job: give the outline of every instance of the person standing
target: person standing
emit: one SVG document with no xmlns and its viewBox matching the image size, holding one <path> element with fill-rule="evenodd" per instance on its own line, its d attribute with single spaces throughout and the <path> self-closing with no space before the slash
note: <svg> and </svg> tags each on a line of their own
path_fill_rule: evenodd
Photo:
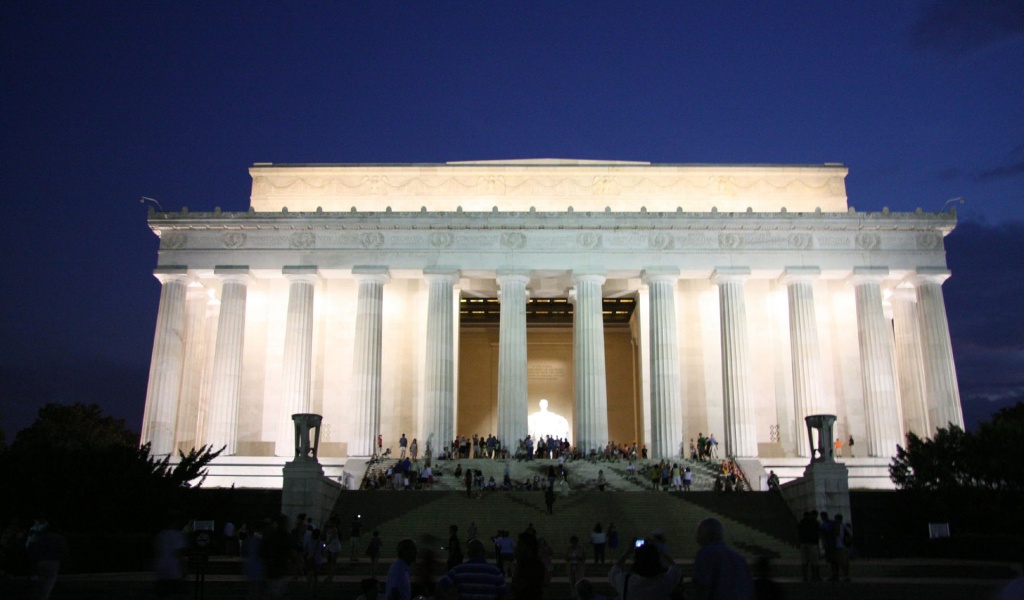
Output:
<svg viewBox="0 0 1024 600">
<path fill-rule="evenodd" d="M 854 443 L 855 445 L 854 439 L 852 435 L 850 435 L 848 440 L 848 444 L 851 456 L 851 458 L 855 457 L 854 450 Z"/>
<path fill-rule="evenodd" d="M 419 453 L 418 440 L 414 437 L 410 446 L 410 452 L 412 460 L 415 461 L 418 459 L 418 451 Z"/>
<path fill-rule="evenodd" d="M 447 569 L 450 570 L 463 562 L 463 555 L 458 534 L 458 526 L 453 524 L 449 528 L 448 551 L 448 558 L 446 564 Z"/>
<path fill-rule="evenodd" d="M 694 560 L 692 580 L 694 596 L 697 600 L 726 599 L 746 600 L 754 598 L 754 589 L 753 578 L 745 558 L 726 545 L 724 541 L 724 529 L 720 521 L 712 517 L 704 520 L 698 525 L 696 539 L 700 547 Z"/>
<path fill-rule="evenodd" d="M 473 474 L 473 469 L 467 469 L 464 478 L 464 482 L 466 490 L 466 494 L 467 498 L 472 498 Z"/>
<path fill-rule="evenodd" d="M 380 531 L 374 530 L 366 550 L 366 553 L 370 561 L 370 575 L 375 578 L 377 574 L 377 570 L 382 548 L 382 541 L 378 532 Z"/>
<path fill-rule="evenodd" d="M 407 538 L 400 541 L 397 546 L 396 551 L 398 557 L 390 568 L 386 579 L 385 596 L 386 600 L 411 600 L 411 567 L 415 563 L 417 555 L 417 546 L 412 539 Z"/>
<path fill-rule="evenodd" d="M 362 526 L 361 515 L 356 514 L 350 526 L 350 557 L 352 562 L 358 562 L 358 553 L 361 547 L 360 540 Z"/>
<path fill-rule="evenodd" d="M 570 539 L 570 545 L 566 552 L 565 558 L 567 567 L 571 596 L 572 598 L 576 598 L 576 582 L 580 580 L 584 575 L 585 559 L 585 552 L 580 544 L 577 536 L 573 535 Z"/>
<path fill-rule="evenodd" d="M 657 544 L 638 540 L 626 548 L 608 574 L 609 581 L 621 598 L 669 598 L 682 580 L 682 572 L 679 566 L 674 564 L 670 556 L 663 552 Z M 635 554 L 632 567 L 627 571 L 625 567 L 629 559 Z"/>
<path fill-rule="evenodd" d="M 607 540 L 606 535 L 599 521 L 595 526 L 591 533 L 591 542 L 593 547 L 595 564 L 603 564 L 605 561 L 605 547 Z"/>
<path fill-rule="evenodd" d="M 486 559 L 486 549 L 480 540 L 476 539 L 467 544 L 468 560 L 452 568 L 439 580 L 439 586 L 444 592 L 456 594 L 459 598 L 478 598 L 484 600 L 503 598 L 508 594 L 508 590 L 504 573 L 497 567 L 488 563 Z M 389 595 L 387 600 L 393 600 Z"/>
<path fill-rule="evenodd" d="M 852 528 L 848 522 L 844 524 L 842 515 L 836 513 L 833 528 L 835 532 L 835 568 L 833 579 L 840 578 L 847 582 L 851 580 L 850 576 L 849 559 L 849 549 L 852 542 Z"/>
<path fill-rule="evenodd" d="M 549 485 L 545 488 L 544 495 L 545 503 L 547 510 L 548 515 L 553 515 L 553 506 L 555 502 L 555 494 L 553 489 L 553 485 Z"/>
<path fill-rule="evenodd" d="M 843 444 L 840 438 L 836 437 L 834 444 L 834 458 L 842 458 L 842 450 Z"/>
<path fill-rule="evenodd" d="M 337 559 L 342 547 L 340 540 L 339 524 L 339 520 L 337 516 L 332 516 L 329 520 L 324 532 L 323 537 L 324 544 L 327 555 L 326 577 L 324 581 L 329 582 L 333 580 Z"/>
<path fill-rule="evenodd" d="M 804 582 L 821 580 L 819 566 L 819 526 L 816 518 L 815 511 L 805 511 L 803 518 L 798 525 L 798 539 L 800 547 L 801 567 L 801 575 Z"/>
<path fill-rule="evenodd" d="M 606 532 L 608 549 L 613 553 L 617 551 L 619 543 L 619 535 L 618 531 L 613 523 L 610 523 Z"/>
<path fill-rule="evenodd" d="M 408 447 L 408 440 L 405 433 L 403 432 L 399 440 L 400 454 L 399 459 L 405 459 Z"/>
<path fill-rule="evenodd" d="M 516 567 L 512 579 L 512 597 L 516 600 L 540 600 L 544 594 L 544 588 L 547 582 L 546 571 L 546 566 L 539 556 L 539 543 L 534 532 L 527 531 L 518 535 L 518 541 L 515 552 L 515 559 Z"/>
</svg>

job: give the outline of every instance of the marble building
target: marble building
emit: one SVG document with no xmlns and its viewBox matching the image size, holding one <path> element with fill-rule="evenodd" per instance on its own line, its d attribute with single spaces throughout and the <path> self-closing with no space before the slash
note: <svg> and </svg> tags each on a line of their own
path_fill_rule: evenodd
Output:
<svg viewBox="0 0 1024 600">
<path fill-rule="evenodd" d="M 673 457 L 699 433 L 715 433 L 729 456 L 799 458 L 808 455 L 804 415 L 837 414 L 836 436 L 855 438 L 857 454 L 888 459 L 909 430 L 926 436 L 938 427 L 963 422 L 941 285 L 948 276 L 942 239 L 955 227 L 955 213 L 861 213 L 848 204 L 844 165 L 784 166 L 661 165 L 637 162 L 565 160 L 519 160 L 407 165 L 253 165 L 251 205 L 247 212 L 151 212 L 148 223 L 161 242 L 155 275 L 162 285 L 142 435 L 158 455 L 209 443 L 234 456 L 290 458 L 294 454 L 291 413 L 322 414 L 320 457 L 367 457 L 378 433 L 394 448 L 401 433 L 435 447 L 459 434 L 522 438 L 541 399 L 568 422 L 574 443 L 586 449 L 636 440 L 657 457 Z"/>
</svg>

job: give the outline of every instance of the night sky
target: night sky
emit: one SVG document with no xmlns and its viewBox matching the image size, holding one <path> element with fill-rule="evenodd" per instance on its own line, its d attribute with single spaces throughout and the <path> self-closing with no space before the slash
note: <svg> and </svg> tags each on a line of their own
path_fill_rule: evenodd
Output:
<svg viewBox="0 0 1024 600">
<path fill-rule="evenodd" d="M 938 211 L 951 198 L 963 197 L 959 226 L 946 241 L 952 277 L 944 286 L 967 426 L 1024 397 L 1024 326 L 1019 315 L 1024 293 L 1024 13 L 1023 0 L 884 1 L 845 2 L 173 2 L 13 2 L 0 14 L 0 157 L 3 170 L 0 188 L 0 410 L 8 441 L 48 402 L 95 402 L 136 429 L 140 428 L 160 287 L 152 276 L 159 241 L 148 229 L 141 195 L 156 198 L 166 210 L 247 210 L 252 163 L 393 163 L 548 157 L 650 161 L 654 163 L 845 163 L 849 202 L 860 211 Z"/>
</svg>

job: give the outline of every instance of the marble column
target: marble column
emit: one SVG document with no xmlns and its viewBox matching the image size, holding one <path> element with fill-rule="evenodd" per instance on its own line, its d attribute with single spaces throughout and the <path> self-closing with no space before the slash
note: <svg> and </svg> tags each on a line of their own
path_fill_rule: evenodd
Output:
<svg viewBox="0 0 1024 600">
<path fill-rule="evenodd" d="M 945 305 L 941 285 L 950 275 L 948 270 L 941 268 L 922 268 L 918 269 L 912 281 L 916 291 L 925 381 L 926 404 L 931 433 L 941 427 L 947 427 L 951 424 L 963 428 L 964 424 Z"/>
<path fill-rule="evenodd" d="M 354 268 L 352 274 L 358 285 L 355 333 L 355 346 L 353 358 L 353 375 L 355 408 L 354 429 L 348 452 L 349 456 L 371 456 L 375 451 L 375 440 L 380 431 L 383 313 L 383 286 L 391 280 L 388 268 L 381 266 L 364 266 Z"/>
<path fill-rule="evenodd" d="M 284 267 L 283 274 L 290 283 L 284 345 L 282 380 L 283 384 L 282 411 L 278 418 L 278 433 L 275 455 L 292 458 L 295 453 L 293 427 L 291 415 L 299 413 L 310 413 L 314 303 L 315 287 L 320 280 L 316 266 Z M 218 345 L 221 336 L 218 332 Z"/>
<path fill-rule="evenodd" d="M 867 453 L 873 457 L 889 457 L 895 454 L 897 445 L 902 443 L 902 426 L 897 398 L 891 351 L 892 333 L 884 314 L 881 295 L 881 282 L 889 274 L 886 267 L 861 267 L 855 268 L 850 280 L 855 290 L 862 383 L 867 431 Z"/>
<path fill-rule="evenodd" d="M 650 308 L 649 317 L 651 339 L 650 344 L 651 435 L 651 457 L 655 459 L 669 459 L 678 456 L 681 447 L 683 426 L 681 416 L 680 383 L 680 370 L 676 313 L 675 290 L 679 276 L 679 270 L 655 268 L 642 271 L 642 280 L 648 287 Z"/>
<path fill-rule="evenodd" d="M 575 399 L 577 419 L 574 425 L 576 447 L 582 452 L 604 449 L 608 441 L 607 387 L 605 357 L 602 288 L 605 278 L 604 274 L 586 273 L 573 273 L 573 279 L 576 289 L 574 340 Z"/>
<path fill-rule="evenodd" d="M 898 390 L 901 402 L 905 432 L 912 432 L 922 437 L 928 437 L 931 433 L 925 401 L 925 382 L 916 295 L 913 288 L 899 287 L 894 290 L 890 300 L 893 312 L 893 320 Z"/>
<path fill-rule="evenodd" d="M 459 270 L 434 268 L 424 270 L 424 276 L 428 284 L 428 293 L 424 409 L 424 420 L 421 437 L 425 449 L 428 444 L 436 454 L 455 437 L 454 421 L 455 363 L 455 329 L 453 305 L 454 287 L 459 279 Z"/>
<path fill-rule="evenodd" d="M 185 317 L 186 313 L 186 290 L 192 280 L 185 267 L 160 267 L 153 273 L 162 284 L 147 392 L 146 409 L 143 424 L 142 443 L 151 443 L 150 453 L 154 456 L 165 456 L 174 453 L 176 420 L 184 360 Z"/>
<path fill-rule="evenodd" d="M 211 307 L 219 309 L 219 304 L 211 302 L 210 290 L 201 286 L 188 287 L 186 295 L 186 314 L 184 360 L 176 423 L 175 448 L 187 451 L 192 448 L 201 446 L 205 442 L 205 438 L 199 436 L 199 413 L 206 414 L 208 397 L 206 393 L 208 386 L 203 384 L 209 377 L 207 366 L 211 352 L 208 350 L 211 328 L 208 324 L 208 314 Z"/>
<path fill-rule="evenodd" d="M 524 271 L 498 271 L 497 281 L 500 287 L 499 362 L 498 379 L 498 437 L 503 446 L 514 452 L 519 441 L 525 438 L 528 432 L 527 375 L 527 344 L 525 311 L 527 298 L 528 273 Z"/>
<path fill-rule="evenodd" d="M 785 270 L 780 282 L 787 286 L 794 404 L 795 408 L 795 432 L 797 436 L 795 448 L 798 456 L 809 456 L 809 442 L 807 438 L 807 428 L 803 426 L 807 416 L 822 413 L 821 399 L 822 391 L 821 373 L 822 368 L 813 290 L 813 281 L 821 274 L 818 267 L 790 267 Z"/>
<path fill-rule="evenodd" d="M 716 269 L 712 277 L 712 282 L 719 287 L 724 409 L 725 423 L 725 446 L 727 457 L 756 457 L 758 453 L 756 431 L 756 422 L 750 390 L 749 342 L 744 293 L 744 284 L 750 273 L 750 269 L 745 267 L 727 267 Z"/>
<path fill-rule="evenodd" d="M 225 446 L 223 454 L 228 456 L 237 454 L 237 429 L 242 370 L 247 288 L 252 279 L 247 266 L 227 266 L 215 268 L 215 275 L 222 281 L 222 288 L 210 392 L 207 428 L 207 441 L 215 449 Z"/>
</svg>

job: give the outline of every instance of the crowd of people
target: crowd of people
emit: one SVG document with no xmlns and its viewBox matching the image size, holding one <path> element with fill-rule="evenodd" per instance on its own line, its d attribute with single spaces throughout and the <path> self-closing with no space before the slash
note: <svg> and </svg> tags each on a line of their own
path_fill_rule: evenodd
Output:
<svg viewBox="0 0 1024 600">
<path fill-rule="evenodd" d="M 397 557 L 383 583 L 372 577 L 363 581 L 363 600 L 409 600 L 413 598 L 453 598 L 539 600 L 548 595 L 553 577 L 565 575 L 572 600 L 598 599 L 596 581 L 586 578 L 584 568 L 588 561 L 588 553 L 578 535 L 570 536 L 564 552 L 564 573 L 559 573 L 554 564 L 555 549 L 531 524 L 516 536 L 504 529 L 487 541 L 474 536 L 475 528 L 471 527 L 463 558 L 457 525 L 451 526 L 448 547 L 449 555 L 443 573 L 427 562 L 436 560 L 432 553 L 423 551 L 411 537 L 399 541 L 396 548 Z M 662 531 L 657 530 L 646 538 L 634 538 L 626 545 L 605 576 L 605 580 L 620 598 L 682 598 L 684 588 L 689 588 L 691 598 L 760 598 L 763 590 L 777 590 L 777 584 L 763 578 L 755 580 L 745 558 L 725 544 L 723 524 L 714 518 L 701 521 L 695 534 L 700 549 L 694 557 L 693 574 L 688 582 L 668 551 L 668 541 Z M 605 565 L 604 548 L 617 553 L 619 537 L 612 523 L 605 531 L 598 522 L 590 534 L 593 564 Z M 488 546 L 493 554 L 493 564 L 488 558 Z"/>
<path fill-rule="evenodd" d="M 853 543 L 853 533 L 851 524 L 844 521 L 842 514 L 836 514 L 830 518 L 829 514 L 823 511 L 819 514 L 812 510 L 805 512 L 797 527 L 798 538 L 800 545 L 801 574 L 803 581 L 822 581 L 820 563 L 822 559 L 830 566 L 830 581 L 850 581 L 850 553 Z"/>
</svg>

